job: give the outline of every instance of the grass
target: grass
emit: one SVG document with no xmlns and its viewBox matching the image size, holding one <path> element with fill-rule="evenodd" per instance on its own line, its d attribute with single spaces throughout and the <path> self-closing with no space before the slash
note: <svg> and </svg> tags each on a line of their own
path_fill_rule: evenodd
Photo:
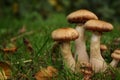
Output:
<svg viewBox="0 0 120 80">
<path fill-rule="evenodd" d="M 34 80 L 35 78 L 33 77 L 35 73 L 39 71 L 40 69 L 48 66 L 51 65 L 58 69 L 59 73 L 59 76 L 56 76 L 58 77 L 52 80 L 78 80 L 82 79 L 83 76 L 78 74 L 74 74 L 70 72 L 69 71 L 67 68 L 63 67 L 62 57 L 61 57 L 59 49 L 57 47 L 55 51 L 54 49 L 54 54 L 52 53 L 52 49 L 54 42 L 51 37 L 51 32 L 56 29 L 62 27 L 68 27 L 70 26 L 74 28 L 75 26 L 76 25 L 72 25 L 67 22 L 66 17 L 64 14 L 51 14 L 47 20 L 42 20 L 40 16 L 38 14 L 34 13 L 32 14 L 31 14 L 22 19 L 18 20 L 14 18 L 10 17 L 2 18 L 0 20 L 0 48 L 2 48 L 4 44 L 9 45 L 7 44 L 11 43 L 10 39 L 15 36 L 18 36 L 18 32 L 20 28 L 24 25 L 26 26 L 28 32 L 31 31 L 35 31 L 33 34 L 29 35 L 25 35 L 17 40 L 13 43 L 17 46 L 18 50 L 14 53 L 7 53 L 0 51 L 0 61 L 6 61 L 11 63 L 12 71 L 12 75 L 13 75 L 11 80 L 26 80 L 26 79 L 30 80 Z M 120 48 L 120 43 L 117 45 L 114 44 L 114 39 L 120 37 L 120 29 L 119 24 L 115 23 L 114 24 L 114 29 L 112 32 L 104 33 L 101 39 L 101 43 L 102 43 L 106 44 L 109 48 L 109 50 L 105 52 L 104 53 L 105 60 L 109 63 L 110 63 L 112 59 L 111 59 L 110 55 L 116 48 Z M 92 77 L 92 80 L 112 80 L 113 77 L 114 77 L 114 80 L 118 80 L 120 79 L 119 74 L 120 76 L 120 70 L 118 69 L 110 69 L 114 75 L 112 77 L 111 74 L 100 73 L 96 74 Z M 27 38 L 29 40 L 32 45 L 34 51 L 33 52 L 29 52 L 25 46 L 25 45 L 23 42 L 23 38 Z M 87 40 L 87 49 L 89 52 L 89 40 L 91 33 L 92 32 L 87 32 L 86 34 L 88 35 Z M 21 62 L 24 60 L 29 60 L 27 59 L 32 59 L 32 62 L 26 63 Z M 55 55 L 56 60 L 54 62 L 52 59 L 52 55 Z M 72 46 L 72 51 L 74 51 L 74 46 Z M 20 63 L 18 64 L 14 64 L 19 61 Z M 73 42 L 72 42 L 73 44 L 75 43 Z"/>
</svg>

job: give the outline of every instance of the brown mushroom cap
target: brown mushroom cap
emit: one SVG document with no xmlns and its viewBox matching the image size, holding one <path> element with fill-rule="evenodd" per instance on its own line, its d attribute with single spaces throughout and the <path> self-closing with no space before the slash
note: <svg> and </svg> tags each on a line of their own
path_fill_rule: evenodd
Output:
<svg viewBox="0 0 120 80">
<path fill-rule="evenodd" d="M 106 51 L 108 49 L 106 45 L 102 44 L 100 44 L 100 50 L 102 51 Z"/>
<path fill-rule="evenodd" d="M 98 20 L 90 20 L 86 22 L 84 28 L 85 26 L 85 29 L 93 31 L 103 32 L 107 32 L 112 30 L 113 28 L 112 24 L 109 23 L 104 21 Z"/>
<path fill-rule="evenodd" d="M 120 53 L 120 50 L 118 49 L 117 48 L 114 52 L 118 54 Z"/>
<path fill-rule="evenodd" d="M 59 28 L 61 29 L 54 30 L 52 33 L 52 38 L 56 41 L 69 41 L 77 39 L 79 35 L 78 34 L 78 33 L 75 29 L 71 28 Z"/>
<path fill-rule="evenodd" d="M 115 50 L 111 55 L 111 57 L 115 59 L 120 60 L 120 50 Z"/>
<path fill-rule="evenodd" d="M 73 23 L 84 23 L 89 20 L 92 19 L 98 19 L 98 18 L 93 12 L 83 9 L 79 10 L 78 10 L 68 15 L 67 18 L 68 22 Z"/>
</svg>

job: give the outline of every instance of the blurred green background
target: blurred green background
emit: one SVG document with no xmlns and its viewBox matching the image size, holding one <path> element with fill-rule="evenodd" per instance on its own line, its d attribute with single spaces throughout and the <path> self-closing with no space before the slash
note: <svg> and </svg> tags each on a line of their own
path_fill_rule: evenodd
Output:
<svg viewBox="0 0 120 80">
<path fill-rule="evenodd" d="M 119 21 L 120 17 L 119 15 L 120 13 L 120 0 L 0 0 L 0 17 L 4 17 L 3 18 L 7 16 L 7 17 L 9 16 L 10 17 L 14 17 L 19 19 L 24 18 L 29 14 L 36 13 L 42 16 L 43 19 L 45 19 L 49 18 L 50 14 L 55 13 L 64 13 L 66 15 L 69 13 L 79 9 L 87 9 L 94 12 L 95 13 L 96 13 L 100 20 L 101 19 L 106 20 L 111 22 L 115 21 L 113 22 Z"/>
</svg>

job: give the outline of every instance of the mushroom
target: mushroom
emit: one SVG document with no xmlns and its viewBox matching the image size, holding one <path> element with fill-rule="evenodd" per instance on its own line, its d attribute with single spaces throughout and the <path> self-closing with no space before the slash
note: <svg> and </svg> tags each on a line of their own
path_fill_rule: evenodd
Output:
<svg viewBox="0 0 120 80">
<path fill-rule="evenodd" d="M 100 44 L 100 49 L 102 57 L 104 58 L 105 54 L 103 53 L 105 52 L 109 49 L 107 47 L 105 44 Z"/>
<path fill-rule="evenodd" d="M 100 48 L 101 52 L 103 52 L 107 50 L 108 49 L 106 45 L 104 44 L 100 44 Z"/>
<path fill-rule="evenodd" d="M 104 21 L 98 20 L 90 20 L 86 22 L 84 27 L 85 27 L 86 30 L 88 30 L 92 31 L 93 34 L 92 34 L 90 46 L 90 62 L 92 66 L 94 72 L 96 73 L 100 71 L 101 72 L 105 71 L 105 70 L 107 67 L 107 65 L 105 61 L 101 55 L 100 46 L 100 40 L 102 33 L 103 32 L 107 32 L 112 30 L 113 28 L 113 26 L 109 23 Z"/>
<path fill-rule="evenodd" d="M 116 50 L 111 54 L 111 56 L 113 59 L 111 63 L 109 64 L 113 67 L 116 67 L 120 59 L 120 49 Z"/>
<path fill-rule="evenodd" d="M 77 39 L 78 37 L 78 33 L 75 29 L 71 28 L 59 28 L 61 29 L 54 30 L 52 33 L 52 38 L 56 41 L 60 42 L 61 44 L 60 43 L 61 52 L 63 53 L 61 53 L 64 60 L 64 62 L 68 68 L 72 70 L 73 71 L 75 71 L 75 61 L 72 55 L 70 44 L 70 41 L 73 40 Z"/>
<path fill-rule="evenodd" d="M 75 29 L 77 30 L 79 34 L 79 38 L 75 40 L 75 50 L 76 48 L 75 52 L 75 56 L 74 54 L 75 59 L 77 62 L 76 67 L 77 65 L 76 69 L 77 71 L 77 67 L 79 72 L 80 65 L 85 62 L 89 62 L 89 58 L 86 51 L 86 46 L 84 32 L 84 27 L 83 26 L 85 22 L 91 19 L 98 19 L 98 18 L 95 14 L 90 11 L 83 9 L 80 10 L 76 10 L 78 11 L 73 12 L 67 16 L 67 18 L 68 22 L 72 23 L 76 23 L 77 25 Z"/>
</svg>

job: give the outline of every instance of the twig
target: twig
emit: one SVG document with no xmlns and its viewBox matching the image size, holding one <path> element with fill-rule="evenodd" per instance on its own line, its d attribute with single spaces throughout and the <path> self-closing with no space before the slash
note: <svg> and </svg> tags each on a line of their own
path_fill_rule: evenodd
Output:
<svg viewBox="0 0 120 80">
<path fill-rule="evenodd" d="M 26 35 L 30 35 L 34 33 L 36 31 L 31 31 L 27 32 L 23 34 L 21 34 L 10 39 L 11 42 L 13 42 L 22 37 Z"/>
<path fill-rule="evenodd" d="M 28 60 L 23 61 L 23 63 L 28 63 L 33 61 L 30 59 Z M 16 62 L 15 64 L 20 64 L 20 62 Z"/>
</svg>

